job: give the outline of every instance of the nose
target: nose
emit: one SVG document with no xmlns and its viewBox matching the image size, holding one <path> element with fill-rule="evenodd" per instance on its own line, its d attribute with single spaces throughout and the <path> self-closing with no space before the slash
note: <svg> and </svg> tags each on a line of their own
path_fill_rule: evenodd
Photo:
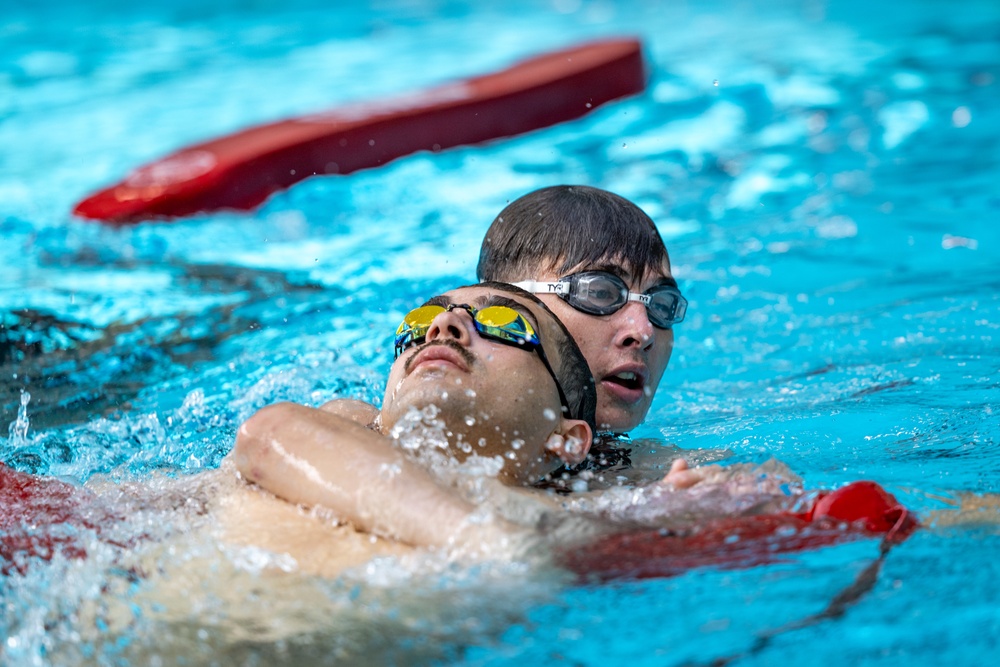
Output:
<svg viewBox="0 0 1000 667">
<path fill-rule="evenodd" d="M 469 312 L 461 308 L 455 308 L 439 314 L 435 317 L 427 331 L 426 338 L 427 342 L 435 340 L 451 339 L 466 347 L 471 343 L 472 329 L 472 319 Z"/>
<path fill-rule="evenodd" d="M 649 319 L 647 310 L 644 304 L 632 300 L 614 314 L 617 332 L 615 338 L 616 345 L 624 347 L 636 347 L 643 350 L 651 349 L 655 341 L 655 330 Z"/>
</svg>

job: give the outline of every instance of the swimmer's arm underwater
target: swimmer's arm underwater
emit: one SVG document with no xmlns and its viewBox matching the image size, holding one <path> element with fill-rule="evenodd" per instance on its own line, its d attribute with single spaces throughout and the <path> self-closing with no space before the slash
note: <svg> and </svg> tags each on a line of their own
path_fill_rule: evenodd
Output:
<svg viewBox="0 0 1000 667">
<path fill-rule="evenodd" d="M 290 403 L 280 403 L 261 409 L 240 427 L 231 457 L 244 478 L 292 503 L 325 507 L 360 530 L 387 537 L 415 546 L 445 547 L 467 542 L 496 542 L 518 530 L 502 521 L 480 523 L 471 520 L 475 507 L 457 495 L 439 486 L 430 475 L 393 446 L 387 438 L 347 418 L 321 410 Z"/>
</svg>

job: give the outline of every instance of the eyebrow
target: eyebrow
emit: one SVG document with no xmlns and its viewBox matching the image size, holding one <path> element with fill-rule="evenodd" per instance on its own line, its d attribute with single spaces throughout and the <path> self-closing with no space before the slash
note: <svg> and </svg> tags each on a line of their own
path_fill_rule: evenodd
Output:
<svg viewBox="0 0 1000 667">
<path fill-rule="evenodd" d="M 623 280 L 626 284 L 630 284 L 632 280 L 632 276 L 619 265 L 608 263 L 595 264 L 583 270 L 586 271 L 601 271 L 613 274 Z M 666 285 L 676 288 L 679 288 L 677 281 L 672 275 L 667 275 L 656 281 L 650 288 Z"/>
<path fill-rule="evenodd" d="M 671 275 L 669 276 L 665 276 L 649 287 L 652 287 L 660 286 L 664 285 L 679 289 L 679 286 L 675 278 Z"/>
<path fill-rule="evenodd" d="M 601 263 L 595 263 L 591 265 L 585 265 L 586 268 L 582 269 L 582 271 L 599 271 L 613 274 L 627 283 L 631 283 L 631 274 L 624 269 L 621 265 L 609 262 L 603 262 Z"/>
<path fill-rule="evenodd" d="M 431 298 L 424 303 L 423 306 L 430 306 L 435 305 L 447 308 L 449 306 L 453 303 L 451 299 L 443 295 L 439 295 Z"/>
</svg>

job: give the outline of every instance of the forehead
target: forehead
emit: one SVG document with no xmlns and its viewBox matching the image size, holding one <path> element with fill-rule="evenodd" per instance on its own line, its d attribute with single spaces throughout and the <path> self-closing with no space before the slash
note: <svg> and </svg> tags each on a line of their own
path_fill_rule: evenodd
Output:
<svg viewBox="0 0 1000 667">
<path fill-rule="evenodd" d="M 564 271 L 562 275 L 570 275 L 586 271 L 602 271 L 610 273 L 620 278 L 633 289 L 647 289 L 653 286 L 666 285 L 677 287 L 676 279 L 672 276 L 670 264 L 666 261 L 660 266 L 631 267 L 625 259 L 620 257 L 609 256 L 593 262 L 583 262 Z"/>
</svg>

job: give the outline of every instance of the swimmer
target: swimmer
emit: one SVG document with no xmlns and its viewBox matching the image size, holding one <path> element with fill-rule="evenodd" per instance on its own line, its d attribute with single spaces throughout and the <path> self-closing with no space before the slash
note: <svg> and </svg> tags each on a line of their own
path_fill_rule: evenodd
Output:
<svg viewBox="0 0 1000 667">
<path fill-rule="evenodd" d="M 407 425 L 430 407 L 446 441 L 440 444 L 450 457 L 460 462 L 473 458 L 494 470 L 498 481 L 510 486 L 528 486 L 563 465 L 576 465 L 586 457 L 592 442 L 596 393 L 585 359 L 563 325 L 536 297 L 511 285 L 487 283 L 453 290 L 428 301 L 405 317 L 396 334 L 396 358 L 390 369 L 385 397 L 371 429 L 335 412 L 288 403 L 266 406 L 240 427 L 232 457 L 244 478 L 293 503 L 327 508 L 362 531 L 376 533 L 416 546 L 442 546 L 453 543 L 475 507 L 443 488 L 398 445 Z"/>
<path fill-rule="evenodd" d="M 623 434 L 643 422 L 671 356 L 674 340 L 673 326 L 684 319 L 687 305 L 672 274 L 667 249 L 651 218 L 631 201 L 612 193 L 592 187 L 563 185 L 539 189 L 517 199 L 501 211 L 488 230 L 482 244 L 477 271 L 478 280 L 508 282 L 537 294 L 567 327 L 586 358 L 597 383 L 597 423 L 599 430 Z"/>
<path fill-rule="evenodd" d="M 678 461 L 663 481 L 647 488 L 640 507 L 632 497 L 592 496 L 596 502 L 573 510 L 552 494 L 523 488 L 564 465 L 579 465 L 592 444 L 596 390 L 585 359 L 561 322 L 534 296 L 511 285 L 487 283 L 448 291 L 409 313 L 396 332 L 396 356 L 374 430 L 331 412 L 283 402 L 263 409 L 240 426 L 234 450 L 219 469 L 174 481 L 155 479 L 129 485 L 92 480 L 89 490 L 104 500 L 104 517 L 83 503 L 57 508 L 55 524 L 77 522 L 96 531 L 106 544 L 126 552 L 108 563 L 120 575 L 100 600 L 86 603 L 72 613 L 88 628 L 104 627 L 127 636 L 136 623 L 159 621 L 184 624 L 194 610 L 225 608 L 225 642 L 240 640 L 251 630 L 256 640 L 276 641 L 327 622 L 329 600 L 310 576 L 338 578 L 381 555 L 394 558 L 392 568 L 409 557 L 438 552 L 448 560 L 487 559 L 544 565 L 550 556 L 590 553 L 584 545 L 610 530 L 639 525 L 658 525 L 666 512 L 678 518 L 666 535 L 680 525 L 697 525 L 698 517 L 746 512 L 747 489 L 758 492 L 750 511 L 782 511 L 790 500 L 783 488 L 762 489 L 757 471 L 740 479 L 730 476 L 713 485 L 704 470 L 691 470 Z M 406 450 L 408 436 L 424 437 L 428 419 L 446 460 L 473 466 L 463 485 L 431 468 L 434 460 Z M 143 532 L 129 541 L 110 524 L 128 518 Z M 710 493 L 714 488 L 739 501 L 722 507 Z M 709 484 L 692 506 L 680 493 Z M 32 520 L 35 545 L 40 531 Z M 28 488 L 19 478 L 12 487 Z"/>
<path fill-rule="evenodd" d="M 97 562 L 111 562 L 115 570 L 135 574 L 120 582 L 127 588 L 140 581 L 139 592 L 122 592 L 126 604 L 111 616 L 99 609 L 87 611 L 109 626 L 126 629 L 132 622 L 134 602 L 145 617 L 183 619 L 191 608 L 209 608 L 223 600 L 231 613 L 246 611 L 247 619 L 230 626 L 258 627 L 265 612 L 268 624 L 293 622 L 314 606 L 321 611 L 323 591 L 306 583 L 291 596 L 269 594 L 269 604 L 291 599 L 289 609 L 248 607 L 241 595 L 259 596 L 264 589 L 288 589 L 303 575 L 337 578 L 378 556 L 404 558 L 441 554 L 446 560 L 495 559 L 501 562 L 528 556 L 557 534 L 567 539 L 581 539 L 586 530 L 559 521 L 564 530 L 536 530 L 550 504 L 532 504 L 532 496 L 506 495 L 504 489 L 531 483 L 559 466 L 579 463 L 589 450 L 594 426 L 595 389 L 585 361 L 563 325 L 533 296 L 510 286 L 485 284 L 449 291 L 409 313 L 396 333 L 396 353 L 376 431 L 323 410 L 283 402 L 262 409 L 239 427 L 234 449 L 219 469 L 179 478 L 159 477 L 126 483 L 94 478 L 86 490 L 68 491 L 65 483 L 14 473 L 11 490 L 38 488 L 39 513 L 46 514 L 54 496 L 67 498 L 48 523 L 81 526 L 100 538 L 75 544 Z M 467 485 L 433 473 L 431 458 L 406 452 L 406 437 L 422 437 L 426 429 L 440 435 L 442 458 L 473 468 Z M 251 573 L 246 589 L 233 586 Z M 34 535 L 42 517 L 30 517 Z"/>
<path fill-rule="evenodd" d="M 536 293 L 567 327 L 583 353 L 596 380 L 598 401 L 596 410 L 597 434 L 590 456 L 579 466 L 567 467 L 554 476 L 553 486 L 568 488 L 586 471 L 590 489 L 657 479 L 682 452 L 659 441 L 631 441 L 626 434 L 645 419 L 671 355 L 674 341 L 673 325 L 683 321 L 688 304 L 678 289 L 664 242 L 650 217 L 630 200 L 594 187 L 561 185 L 534 190 L 511 203 L 495 218 L 483 241 L 477 270 L 478 280 L 511 283 Z M 334 399 L 321 408 L 370 425 L 378 411 L 374 407 L 353 399 Z M 684 451 L 691 463 L 707 463 L 725 457 L 729 452 L 718 450 Z"/>
</svg>

